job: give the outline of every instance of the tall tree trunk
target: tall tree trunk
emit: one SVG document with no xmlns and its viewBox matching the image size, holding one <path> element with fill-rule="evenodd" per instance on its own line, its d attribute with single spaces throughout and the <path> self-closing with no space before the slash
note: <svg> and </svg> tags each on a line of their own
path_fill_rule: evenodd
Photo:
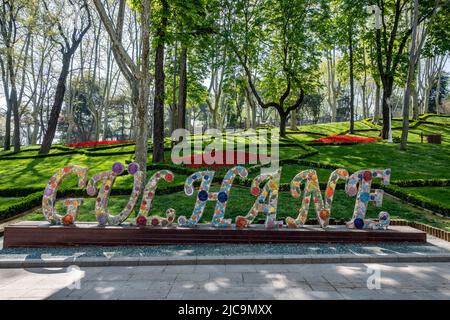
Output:
<svg viewBox="0 0 450 320">
<path fill-rule="evenodd" d="M 181 52 L 180 63 L 180 71 L 179 86 L 177 118 L 177 122 L 178 128 L 186 129 L 186 113 L 187 91 L 187 47 L 183 45 Z"/>
<path fill-rule="evenodd" d="M 350 79 L 350 126 L 349 131 L 350 133 L 354 133 L 354 81 L 353 60 L 353 41 L 352 28 L 353 27 L 349 26 L 349 55 Z"/>
<path fill-rule="evenodd" d="M 335 122 L 336 120 L 336 116 L 337 94 L 337 90 L 335 82 L 335 68 L 336 64 L 335 55 L 335 48 L 333 48 L 332 52 L 327 52 L 327 61 L 328 83 L 328 102 L 330 106 L 331 112 L 331 122 Z"/>
<path fill-rule="evenodd" d="M 172 108 L 170 116 L 170 130 L 171 134 L 178 126 L 177 125 L 177 101 L 176 97 L 177 69 L 177 42 L 176 40 L 174 48 L 173 63 L 173 72 L 172 93 Z"/>
<path fill-rule="evenodd" d="M 286 137 L 286 123 L 287 115 L 289 115 L 285 112 L 278 112 L 279 116 L 280 124 L 280 136 L 282 137 Z"/>
<path fill-rule="evenodd" d="M 151 0 L 142 0 L 140 7 L 140 14 L 142 38 L 142 45 L 141 66 L 139 84 L 139 102 L 137 106 L 136 127 L 137 125 L 136 140 L 135 159 L 144 172 L 146 172 L 146 168 L 148 152 L 148 103 L 150 86 L 149 82 L 150 76 L 150 24 L 151 4 Z M 158 160 L 163 158 L 163 150 L 158 140 L 155 141 L 155 136 L 153 136 L 153 154 L 156 155 Z M 156 138 L 157 140 L 160 136 L 159 134 Z"/>
<path fill-rule="evenodd" d="M 295 131 L 296 129 L 297 131 L 297 114 L 296 110 L 292 110 L 291 113 L 291 118 L 290 125 L 291 129 Z"/>
<path fill-rule="evenodd" d="M 436 114 L 439 114 L 440 112 L 440 98 L 441 92 L 440 94 L 441 88 L 441 78 L 442 72 L 443 71 L 439 70 L 438 77 L 437 76 L 437 81 L 435 97 L 435 108 Z"/>
<path fill-rule="evenodd" d="M 362 91 L 362 103 L 363 113 L 363 117 L 365 120 L 368 116 L 368 109 L 367 104 L 368 106 L 367 99 L 367 89 L 366 85 L 362 85 L 361 87 Z"/>
<path fill-rule="evenodd" d="M 375 103 L 374 116 L 373 123 L 378 124 L 379 120 L 380 112 L 380 106 L 381 90 L 380 86 L 378 82 L 375 82 L 376 89 L 375 96 Z"/>
<path fill-rule="evenodd" d="M 412 83 L 411 86 L 412 103 L 413 107 L 413 114 L 412 118 L 416 121 L 419 117 L 419 105 L 418 100 L 417 83 L 417 78 L 415 78 Z"/>
<path fill-rule="evenodd" d="M 166 32 L 167 18 L 168 4 L 166 0 L 161 0 L 164 12 L 157 30 L 157 38 L 158 44 L 156 48 L 155 61 L 155 91 L 153 117 L 153 162 L 155 163 L 164 161 L 164 112 L 165 90 L 164 56 L 165 36 Z"/>
<path fill-rule="evenodd" d="M 10 100 L 11 98 L 11 107 L 13 115 L 14 131 L 13 140 L 14 152 L 16 153 L 20 152 L 20 125 L 19 104 L 15 82 L 15 75 L 10 75 L 11 87 Z"/>
<path fill-rule="evenodd" d="M 411 20 L 412 28 L 411 42 L 410 45 L 409 60 L 407 76 L 405 94 L 404 92 L 403 111 L 403 120 L 401 141 L 400 146 L 400 150 L 406 150 L 407 146 L 408 135 L 409 127 L 409 114 L 411 98 L 411 89 L 412 83 L 414 79 L 415 73 L 415 69 L 418 56 L 420 52 L 420 47 L 416 50 L 416 42 L 417 30 L 419 6 L 418 0 L 414 0 L 413 9 L 413 15 Z"/>
<path fill-rule="evenodd" d="M 387 76 L 385 81 L 385 85 L 383 86 L 382 107 L 382 116 L 383 120 L 382 129 L 382 138 L 384 139 L 388 139 L 390 127 L 391 117 L 390 109 L 391 107 L 391 99 L 393 87 L 393 81 L 392 77 L 388 76 Z"/>
<path fill-rule="evenodd" d="M 63 54 L 62 68 L 59 76 L 55 94 L 55 96 L 48 123 L 47 129 L 44 136 L 39 153 L 40 154 L 48 154 L 56 132 L 58 120 L 61 110 L 64 99 L 66 88 L 66 81 L 69 71 L 70 63 L 73 52 L 68 52 Z"/>
<path fill-rule="evenodd" d="M 8 98 L 7 100 L 7 107 L 5 123 L 5 131 L 4 150 L 6 151 L 10 150 L 11 138 L 11 113 L 12 115 L 11 108 L 11 104 Z"/>
</svg>

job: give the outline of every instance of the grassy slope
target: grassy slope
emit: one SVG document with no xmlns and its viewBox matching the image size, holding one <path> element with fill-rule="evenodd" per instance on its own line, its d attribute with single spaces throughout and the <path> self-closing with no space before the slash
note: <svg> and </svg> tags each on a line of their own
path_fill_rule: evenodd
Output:
<svg viewBox="0 0 450 320">
<path fill-rule="evenodd" d="M 432 200 L 438 201 L 445 204 L 449 207 L 450 207 L 450 187 L 412 187 L 408 188 L 403 188 L 414 194 L 417 194 L 427 198 L 434 199 Z"/>
<path fill-rule="evenodd" d="M 314 146 L 321 153 L 306 160 L 339 165 L 353 172 L 357 170 L 369 168 L 392 168 L 392 180 L 442 178 L 450 179 L 450 149 L 448 145 L 450 137 L 450 129 L 428 124 L 423 124 L 410 131 L 408 152 L 400 151 L 397 144 L 375 143 L 340 146 Z M 110 168 L 115 161 L 129 161 L 133 155 L 123 155 L 91 157 L 77 154 L 37 159 L 0 160 L 0 186 L 4 188 L 19 186 L 34 186 L 43 188 L 51 175 L 58 169 L 69 164 L 76 164 L 90 168 L 90 175 Z M 418 210 L 394 200 L 387 199 L 381 209 L 373 208 L 369 213 L 374 215 L 382 209 L 390 212 L 392 216 L 413 220 L 427 222 L 433 225 L 445 227 L 448 220 L 432 217 Z M 347 129 L 348 123 L 335 123 L 304 126 L 299 127 L 301 132 L 289 132 L 289 137 L 300 142 L 306 142 L 327 134 L 337 134 Z M 181 193 L 156 197 L 155 212 L 161 212 L 171 204 L 177 211 L 189 215 L 195 201 L 194 197 L 188 197 Z M 246 188 L 235 187 L 233 194 L 239 193 L 239 197 L 231 196 L 227 215 L 235 215 L 244 208 L 248 210 L 254 200 Z M 353 210 L 354 200 L 345 196 L 340 190 L 335 199 L 333 217 L 349 219 Z M 416 192 L 442 202 L 449 203 L 449 192 L 445 188 L 408 188 L 408 191 Z M 291 164 L 283 166 L 281 182 L 288 183 L 300 171 L 313 168 L 308 166 Z M 284 191 L 281 195 L 279 211 L 281 217 L 295 213 L 295 201 Z M 422 130 L 425 133 L 443 132 L 443 145 L 421 144 L 419 134 Z M 287 158 L 305 153 L 302 148 L 290 147 L 280 147 L 280 158 Z M 93 205 L 88 198 L 82 210 L 81 220 L 93 220 Z M 127 197 L 113 197 L 110 204 L 112 212 L 118 212 L 127 201 Z M 322 183 L 327 181 L 331 169 L 315 168 Z M 132 176 L 118 177 L 116 184 L 122 186 L 132 186 Z M 450 125 L 450 118 L 431 117 L 426 120 Z M 367 136 L 379 136 L 376 131 L 361 131 L 356 134 Z M 175 183 L 182 183 L 187 175 L 175 174 Z M 134 146 L 113 148 L 111 151 L 131 151 Z M 356 130 L 371 128 L 361 122 L 356 122 Z M 15 199 L 7 198 L 0 198 L 0 204 L 6 204 Z M 394 130 L 394 136 L 400 136 L 400 130 Z M 74 183 L 73 179 L 65 182 L 66 186 Z M 40 214 L 27 217 L 40 219 Z M 209 211 L 213 209 L 213 204 L 208 204 Z M 170 152 L 166 151 L 166 158 L 170 158 Z M 249 176 L 254 177 L 257 173 Z"/>
</svg>

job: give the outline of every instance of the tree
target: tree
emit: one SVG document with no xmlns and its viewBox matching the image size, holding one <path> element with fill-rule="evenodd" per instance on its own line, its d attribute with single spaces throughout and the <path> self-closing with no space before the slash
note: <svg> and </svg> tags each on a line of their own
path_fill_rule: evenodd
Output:
<svg viewBox="0 0 450 320">
<path fill-rule="evenodd" d="M 18 21 L 20 12 L 27 6 L 27 2 L 16 0 L 3 0 L 0 9 L 0 30 L 1 40 L 4 48 L 0 50 L 0 64 L 4 93 L 5 93 L 7 109 L 6 116 L 6 128 L 4 146 L 4 150 L 10 150 L 11 120 L 11 113 L 13 114 L 14 130 L 13 138 L 14 152 L 20 152 L 20 122 L 19 107 L 21 103 L 24 92 L 24 88 L 25 70 L 27 65 L 31 34 L 31 29 L 27 28 L 28 31 L 23 42 L 22 48 L 18 49 L 19 31 Z M 19 66 L 22 66 L 22 81 L 18 90 L 18 78 Z"/>
<path fill-rule="evenodd" d="M 84 36 L 91 26 L 91 21 L 90 10 L 86 0 L 83 0 L 81 3 L 75 2 L 74 5 L 79 5 L 73 9 L 76 14 L 72 17 L 77 17 L 78 12 L 82 12 L 86 15 L 78 19 L 68 28 L 72 29 L 69 31 L 70 35 L 67 35 L 60 20 L 59 15 L 68 8 L 63 6 L 58 8 L 50 8 L 45 0 L 43 2 L 48 18 L 53 20 L 57 29 L 58 37 L 53 37 L 53 39 L 60 47 L 60 51 L 62 55 L 62 65 L 57 85 L 54 99 L 46 131 L 38 154 L 47 154 L 50 150 L 55 134 L 63 102 L 66 89 L 66 82 L 72 57 L 79 46 Z M 58 15 L 53 15 L 54 9 L 58 9 Z"/>
<path fill-rule="evenodd" d="M 137 124 L 136 144 L 135 159 L 142 169 L 146 168 L 148 146 L 147 142 L 148 136 L 148 105 L 150 81 L 150 28 L 151 0 L 133 1 L 132 3 L 134 8 L 138 9 L 140 16 L 141 38 L 140 58 L 141 63 L 134 62 L 126 50 L 122 42 L 122 38 L 125 6 L 125 0 L 120 0 L 120 5 L 116 24 L 113 23 L 106 11 L 103 3 L 99 0 L 93 0 L 97 11 L 102 22 L 111 40 L 113 53 L 116 61 L 123 75 L 127 80 L 132 92 L 132 102 L 136 107 L 137 113 L 136 118 Z M 153 153 L 158 156 L 153 158 L 153 162 L 159 162 L 164 160 L 159 156 L 163 154 L 163 147 L 164 141 L 160 141 L 161 134 L 153 135 Z"/>
<path fill-rule="evenodd" d="M 166 41 L 167 26 L 169 11 L 169 5 L 167 0 L 160 0 L 159 4 L 161 7 L 158 18 L 155 41 L 156 42 L 155 65 L 155 91 L 153 115 L 153 138 L 154 142 L 153 155 L 154 162 L 159 162 L 164 161 L 164 112 L 165 90 L 164 56 L 165 45 Z"/>
<path fill-rule="evenodd" d="M 405 26 L 405 16 L 404 11 L 409 1 L 405 0 L 391 0 L 385 1 L 377 0 L 376 3 L 380 10 L 382 24 L 381 28 L 377 28 L 375 32 L 376 50 L 376 56 L 379 74 L 383 86 L 382 105 L 382 113 L 383 119 L 382 136 L 383 140 L 388 138 L 390 118 L 390 105 L 393 88 L 396 77 L 399 73 L 405 47 L 412 33 L 412 27 Z M 432 14 L 434 10 L 433 5 L 435 0 L 425 0 L 417 20 L 418 24 L 422 23 L 426 19 Z"/>
<path fill-rule="evenodd" d="M 406 83 L 406 87 L 404 95 L 403 108 L 403 118 L 402 133 L 400 147 L 401 150 L 406 150 L 407 146 L 408 133 L 409 129 L 409 118 L 410 108 L 409 108 L 411 97 L 411 89 L 413 80 L 415 76 L 416 65 L 420 57 L 421 51 L 425 41 L 428 30 L 436 12 L 438 6 L 439 0 L 436 0 L 433 12 L 428 19 L 428 23 L 422 22 L 423 31 L 420 39 L 418 39 L 419 7 L 419 0 L 414 0 L 411 18 L 411 36 L 408 67 Z"/>
<path fill-rule="evenodd" d="M 273 108 L 277 111 L 280 119 L 280 135 L 286 137 L 286 121 L 290 112 L 299 108 L 302 103 L 305 93 L 305 89 L 309 88 L 313 82 L 311 78 L 315 76 L 318 66 L 317 38 L 314 33 L 314 27 L 320 23 L 319 10 L 322 1 L 284 0 L 278 0 L 252 4 L 241 1 L 227 2 L 227 25 L 229 29 L 225 31 L 225 37 L 243 69 L 252 92 L 259 106 L 264 109 Z M 254 77 L 252 68 L 258 76 Z M 256 88 L 259 82 L 260 90 Z"/>
</svg>

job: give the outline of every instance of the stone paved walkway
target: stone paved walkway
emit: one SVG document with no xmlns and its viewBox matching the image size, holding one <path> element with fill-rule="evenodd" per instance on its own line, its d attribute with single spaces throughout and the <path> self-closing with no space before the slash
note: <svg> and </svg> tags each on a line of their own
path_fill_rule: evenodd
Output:
<svg viewBox="0 0 450 320">
<path fill-rule="evenodd" d="M 46 269 L 0 269 L 0 299 L 385 299 L 441 299 L 450 300 L 450 263 L 396 263 L 394 264 L 345 264 L 337 265 L 327 264 L 293 265 L 286 264 L 278 265 L 204 265 L 125 267 L 92 267 L 79 270 L 74 269 L 70 272 L 64 268 Z M 367 279 L 373 272 L 367 274 L 368 268 L 380 271 L 380 289 L 367 289 Z"/>
</svg>

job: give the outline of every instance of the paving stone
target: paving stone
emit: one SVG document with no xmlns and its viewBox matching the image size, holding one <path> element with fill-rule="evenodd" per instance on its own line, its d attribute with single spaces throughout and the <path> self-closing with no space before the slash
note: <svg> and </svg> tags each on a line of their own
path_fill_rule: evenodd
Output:
<svg viewBox="0 0 450 320">
<path fill-rule="evenodd" d="M 224 264 L 220 265 L 197 265 L 194 270 L 194 273 L 224 273 L 226 272 L 226 268 Z"/>
<path fill-rule="evenodd" d="M 343 299 L 352 300 L 363 300 L 382 299 L 383 297 L 382 293 L 378 290 L 375 289 L 371 290 L 367 289 L 369 288 L 352 288 L 354 289 L 346 288 L 337 288 L 337 292 L 345 298 Z"/>
<path fill-rule="evenodd" d="M 194 273 L 195 267 L 197 266 L 193 265 L 168 265 L 164 270 L 163 274 L 164 273 L 190 273 L 190 274 Z"/>
<path fill-rule="evenodd" d="M 257 269 L 255 265 L 247 264 L 243 264 L 241 265 L 227 265 L 225 266 L 226 270 L 225 271 L 226 273 L 230 272 L 234 273 L 235 272 L 257 272 Z"/>
<path fill-rule="evenodd" d="M 144 299 L 142 300 L 151 299 L 162 299 L 166 298 L 169 292 L 170 288 L 165 289 L 153 290 L 142 289 L 132 288 L 125 288 L 120 290 L 116 293 L 116 294 L 119 299 Z"/>
<path fill-rule="evenodd" d="M 209 280 L 209 273 L 207 272 L 200 273 L 196 272 L 198 273 L 181 273 L 177 274 L 176 281 L 185 281 L 189 280 L 196 281 L 204 281 Z"/>
<path fill-rule="evenodd" d="M 121 272 L 117 273 L 109 272 L 102 272 L 93 277 L 97 280 L 102 281 L 123 281 L 130 280 L 133 274 L 130 272 Z"/>
<path fill-rule="evenodd" d="M 319 284 L 309 283 L 313 291 L 336 291 L 336 288 L 331 285 L 327 284 Z"/>
<path fill-rule="evenodd" d="M 65 268 L 0 269 L 0 299 L 200 299 L 204 300 L 215 299 L 245 300 L 252 299 L 375 299 L 383 300 L 396 299 L 435 299 L 450 300 L 450 263 L 430 263 L 392 263 L 378 264 L 368 263 L 296 265 L 292 264 L 228 265 L 210 265 L 110 267 L 82 267 L 80 271 L 85 273 L 79 282 L 80 290 L 67 286 L 68 273 Z M 367 286 L 368 267 L 378 267 L 381 273 L 380 290 L 369 290 Z"/>
</svg>

